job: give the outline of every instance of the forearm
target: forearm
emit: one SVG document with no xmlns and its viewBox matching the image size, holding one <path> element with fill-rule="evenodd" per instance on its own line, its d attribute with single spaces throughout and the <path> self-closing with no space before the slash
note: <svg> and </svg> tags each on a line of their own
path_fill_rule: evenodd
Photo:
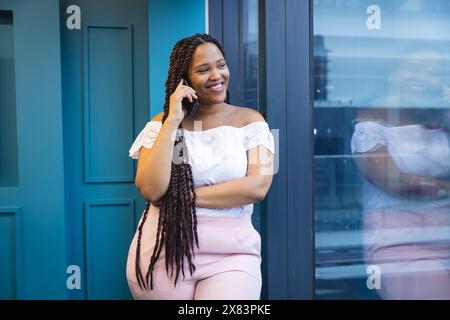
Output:
<svg viewBox="0 0 450 320">
<path fill-rule="evenodd" d="M 411 196 L 415 197 L 419 199 L 423 198 L 426 199 L 436 199 L 446 197 L 448 196 L 448 182 L 437 178 L 404 173 L 400 173 L 397 180 L 394 176 L 394 178 L 390 178 L 389 185 L 391 185 L 391 189 L 397 190 L 401 194 L 405 196 Z"/>
<path fill-rule="evenodd" d="M 151 201 L 158 201 L 167 191 L 170 181 L 173 151 L 174 147 L 174 142 L 172 137 L 178 126 L 178 122 L 169 120 L 168 118 L 162 126 L 157 138 L 150 150 L 144 150 L 145 146 L 141 150 L 141 156 L 139 160 L 138 169 L 136 177 L 136 185 L 143 197 Z"/>
<path fill-rule="evenodd" d="M 448 196 L 449 188 L 449 184 L 447 181 L 427 176 L 418 175 L 402 172 L 388 155 L 386 153 L 379 154 L 375 157 L 359 157 L 355 159 L 363 175 L 373 184 L 379 188 L 387 192 L 406 197 L 414 197 L 420 199 L 427 199 L 440 198 Z"/>
<path fill-rule="evenodd" d="M 439 190 L 444 181 L 436 179 L 432 177 L 423 176 L 412 174 L 404 173 L 393 167 L 388 170 L 380 171 L 374 171 L 365 174 L 367 179 L 379 188 L 387 192 L 406 197 L 415 197 L 419 198 L 423 197 L 428 198 L 435 196 L 440 198 L 442 196 Z"/>
<path fill-rule="evenodd" d="M 254 203 L 263 200 L 267 192 L 270 182 L 267 181 L 267 177 L 256 175 L 252 175 L 214 185 L 200 187 L 196 188 L 196 206 L 207 208 L 227 208 L 238 207 Z"/>
</svg>

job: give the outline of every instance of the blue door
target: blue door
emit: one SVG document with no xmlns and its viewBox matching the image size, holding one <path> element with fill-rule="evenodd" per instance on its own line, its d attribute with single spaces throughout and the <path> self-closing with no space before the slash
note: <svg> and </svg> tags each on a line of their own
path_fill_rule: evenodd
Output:
<svg viewBox="0 0 450 320">
<path fill-rule="evenodd" d="M 137 222 L 145 204 L 134 186 L 136 164 L 128 156 L 128 150 L 137 134 L 149 119 L 148 98 L 148 50 L 147 27 L 147 0 L 128 1 L 122 0 L 77 1 L 62 1 L 60 9 L 61 14 L 63 101 L 64 155 L 67 227 L 67 264 L 81 271 L 81 288 L 68 289 L 70 299 L 125 299 L 130 298 L 125 271 L 127 254 Z"/>
<path fill-rule="evenodd" d="M 60 299 L 66 296 L 66 285 L 64 190 L 63 150 L 62 137 L 60 50 L 59 11 L 57 2 L 49 0 L 36 1 L 3 0 L 0 3 L 0 299 Z"/>
</svg>

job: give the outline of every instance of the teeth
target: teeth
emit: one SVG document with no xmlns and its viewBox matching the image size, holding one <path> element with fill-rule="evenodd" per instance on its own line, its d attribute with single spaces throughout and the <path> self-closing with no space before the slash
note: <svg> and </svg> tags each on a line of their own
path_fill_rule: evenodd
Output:
<svg viewBox="0 0 450 320">
<path fill-rule="evenodd" d="M 217 89 L 222 87 L 222 84 L 220 83 L 216 85 L 211 87 L 212 88 L 213 88 Z"/>
</svg>

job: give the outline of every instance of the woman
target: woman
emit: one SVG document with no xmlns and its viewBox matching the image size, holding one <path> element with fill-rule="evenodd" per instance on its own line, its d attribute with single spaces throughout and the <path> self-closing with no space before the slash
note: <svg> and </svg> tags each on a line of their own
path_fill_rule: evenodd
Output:
<svg viewBox="0 0 450 320">
<path fill-rule="evenodd" d="M 227 90 L 230 76 L 222 46 L 212 36 L 198 34 L 178 41 L 172 50 L 166 86 L 164 111 L 151 120 L 137 137 L 130 150 L 130 157 L 139 159 L 136 180 L 136 185 L 143 197 L 149 201 L 131 245 L 127 265 L 127 277 L 134 299 L 259 299 L 261 284 L 260 261 L 260 236 L 251 224 L 251 215 L 254 203 L 264 198 L 271 184 L 274 147 L 273 137 L 267 124 L 259 113 L 251 109 L 234 106 L 227 103 Z M 197 111 L 188 117 L 185 106 L 198 100 Z"/>
</svg>

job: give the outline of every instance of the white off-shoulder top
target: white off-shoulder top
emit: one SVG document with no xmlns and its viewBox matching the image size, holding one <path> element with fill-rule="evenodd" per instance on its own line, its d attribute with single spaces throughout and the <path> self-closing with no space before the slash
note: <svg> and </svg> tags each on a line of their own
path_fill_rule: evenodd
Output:
<svg viewBox="0 0 450 320">
<path fill-rule="evenodd" d="M 196 187 L 221 183 L 227 181 L 243 177 L 246 175 L 248 162 L 246 151 L 258 145 L 262 145 L 274 154 L 275 150 L 274 138 L 267 123 L 263 121 L 258 121 L 247 125 L 243 127 L 235 127 L 226 125 L 200 131 L 194 131 L 182 130 L 188 151 L 188 161 L 192 168 L 194 183 Z M 129 151 L 129 156 L 134 159 L 138 159 L 141 147 L 152 148 L 162 126 L 161 122 L 154 121 L 150 121 L 139 134 L 132 145 Z M 251 214 L 253 210 L 253 204 L 244 206 L 224 209 L 196 208 L 197 215 L 210 216 L 241 216 L 247 214 Z"/>
<path fill-rule="evenodd" d="M 412 174 L 445 179 L 450 176 L 450 153 L 449 134 L 443 129 L 428 129 L 418 124 L 399 126 L 391 126 L 378 121 L 363 121 L 355 125 L 355 129 L 351 141 L 351 149 L 353 154 L 374 151 L 384 146 L 401 172 Z M 450 204 L 450 198 L 431 201 L 431 200 L 423 201 L 400 197 L 384 191 L 364 179 L 361 197 L 362 204 L 366 211 L 371 211 L 387 209 L 400 209 L 409 210 L 429 208 L 448 208 Z"/>
</svg>

